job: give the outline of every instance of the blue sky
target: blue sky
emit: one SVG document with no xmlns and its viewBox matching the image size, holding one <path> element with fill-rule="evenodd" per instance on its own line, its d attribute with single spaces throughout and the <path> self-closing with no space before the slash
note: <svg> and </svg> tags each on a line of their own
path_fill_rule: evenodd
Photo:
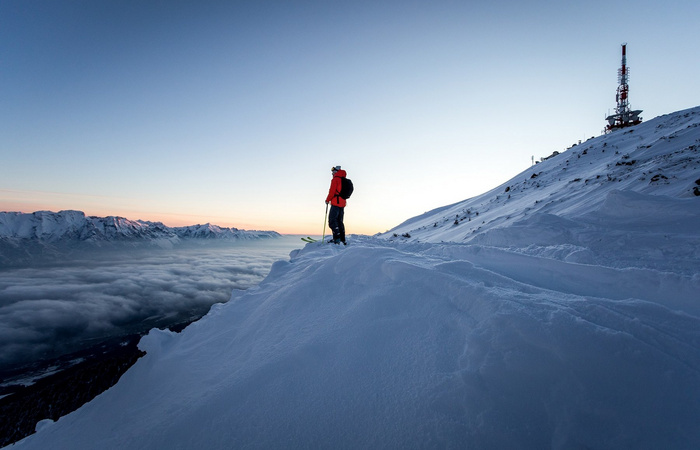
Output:
<svg viewBox="0 0 700 450">
<path fill-rule="evenodd" d="M 627 41 L 631 106 L 647 119 L 700 104 L 697 16 L 699 1 L 637 2 L 625 6 L 609 2 L 514 2 L 216 1 L 63 1 L 1 0 L 0 9 L 0 211 L 80 209 L 91 215 L 114 215 L 181 225 L 210 222 L 223 226 L 321 234 L 331 165 L 342 165 L 357 187 L 345 213 L 348 233 L 378 233 L 427 210 L 477 195 L 524 171 L 536 159 L 601 133 L 605 115 L 614 108 L 621 44 Z"/>
</svg>

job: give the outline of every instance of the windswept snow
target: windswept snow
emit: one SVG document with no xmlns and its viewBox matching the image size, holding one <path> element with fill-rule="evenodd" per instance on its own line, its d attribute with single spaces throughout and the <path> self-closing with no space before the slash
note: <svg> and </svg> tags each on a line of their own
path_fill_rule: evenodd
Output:
<svg viewBox="0 0 700 450">
<path fill-rule="evenodd" d="M 577 219 L 582 215 L 598 211 L 602 203 L 611 201 L 609 194 L 619 191 L 630 191 L 655 196 L 696 199 L 700 194 L 700 107 L 653 119 L 632 128 L 621 129 L 613 133 L 589 140 L 526 170 L 507 182 L 477 197 L 431 211 L 406 221 L 383 236 L 410 234 L 411 238 L 434 242 L 488 242 L 491 231 L 506 228 L 542 213 L 568 219 Z M 632 213 L 631 222 L 638 222 L 638 214 L 644 214 L 643 220 L 648 221 L 655 211 L 643 210 L 624 201 L 619 201 Z M 546 241 L 547 237 L 534 234 L 527 239 Z M 663 222 L 663 211 L 658 211 L 656 223 Z M 666 200 L 661 200 L 645 207 L 661 204 Z M 500 236 L 491 241 L 496 243 L 500 242 Z"/>
<path fill-rule="evenodd" d="M 542 163 L 486 194 L 409 220 L 383 237 L 352 236 L 348 248 L 316 243 L 292 252 L 289 260 L 275 263 L 268 277 L 258 287 L 239 293 L 179 334 L 154 329 L 139 345 L 148 353 L 113 388 L 58 422 L 40 422 L 38 433 L 15 445 L 22 449 L 431 448 L 586 448 L 683 449 L 700 448 L 700 217 L 700 199 L 692 190 L 700 175 L 697 146 L 700 142 L 700 107 L 655 119 L 639 126 L 594 139 Z"/>
<path fill-rule="evenodd" d="M 19 448 L 114 448 L 465 448 L 689 448 L 700 441 L 700 330 L 696 306 L 699 278 L 573 264 L 479 247 L 450 244 L 391 244 L 376 238 L 356 238 L 347 250 L 312 243 L 285 262 L 276 263 L 265 283 L 219 306 L 179 335 L 154 329 L 140 344 L 147 353 L 114 387 L 77 412 L 43 427 L 39 434 L 26 440 Z"/>
</svg>

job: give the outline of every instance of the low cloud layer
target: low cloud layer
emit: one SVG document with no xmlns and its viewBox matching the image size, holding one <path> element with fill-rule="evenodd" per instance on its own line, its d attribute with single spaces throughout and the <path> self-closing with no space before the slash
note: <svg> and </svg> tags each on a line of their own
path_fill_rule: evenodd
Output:
<svg viewBox="0 0 700 450">
<path fill-rule="evenodd" d="M 284 238 L 274 243 L 198 247 L 186 249 L 139 252 L 96 252 L 64 262 L 40 267 L 6 269 L 0 271 L 0 366 L 8 369 L 22 364 L 71 352 L 109 337 L 123 335 L 187 321 L 205 314 L 213 303 L 228 301 L 233 289 L 246 289 L 259 283 L 267 274 L 273 261 L 287 257 L 292 247 L 290 240 Z"/>
</svg>

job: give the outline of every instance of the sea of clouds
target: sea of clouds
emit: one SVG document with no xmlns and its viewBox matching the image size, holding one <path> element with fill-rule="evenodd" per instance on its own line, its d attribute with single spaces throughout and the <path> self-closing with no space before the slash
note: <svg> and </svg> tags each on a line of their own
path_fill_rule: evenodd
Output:
<svg viewBox="0 0 700 450">
<path fill-rule="evenodd" d="M 154 327 L 165 327 L 188 322 L 204 315 L 214 303 L 227 302 L 233 290 L 249 288 L 258 284 L 268 273 L 273 262 L 287 257 L 290 251 L 301 246 L 297 236 L 248 242 L 199 244 L 175 249 L 114 251 L 94 250 L 60 262 L 34 263 L 29 267 L 0 268 L 0 366 L 7 370 L 41 360 L 53 358 L 94 345 L 108 338 L 144 332 Z"/>
</svg>

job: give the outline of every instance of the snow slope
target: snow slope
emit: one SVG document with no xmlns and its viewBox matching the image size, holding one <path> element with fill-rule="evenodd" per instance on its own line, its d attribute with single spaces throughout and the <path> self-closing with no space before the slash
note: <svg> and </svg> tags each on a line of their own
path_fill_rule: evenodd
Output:
<svg viewBox="0 0 700 450">
<path fill-rule="evenodd" d="M 148 353 L 111 389 L 58 422 L 41 421 L 38 433 L 15 445 L 19 449 L 419 448 L 531 449 L 535 448 L 700 449 L 700 198 L 693 194 L 693 181 L 699 178 L 697 145 L 700 141 L 700 108 L 658 118 L 634 128 L 588 141 L 521 174 L 506 185 L 480 196 L 409 220 L 385 237 L 352 237 L 349 247 L 309 244 L 276 264 L 260 286 L 237 294 L 179 334 L 154 329 L 139 345 Z"/>
<path fill-rule="evenodd" d="M 679 198 L 696 198 L 700 193 L 700 107 L 657 118 L 647 122 L 587 141 L 532 167 L 505 183 L 477 197 L 431 211 L 407 221 L 383 235 L 389 237 L 408 233 L 412 238 L 431 242 L 450 241 L 500 244 L 504 233 L 500 231 L 515 225 L 520 229 L 543 219 L 543 214 L 572 219 L 595 211 L 618 191 L 632 191 L 643 194 Z M 508 245 L 526 245 L 530 239 L 547 243 L 550 236 L 531 235 L 518 242 L 509 241 Z M 657 222 L 663 222 L 663 212 L 647 211 L 649 218 L 656 215 Z M 630 205 L 631 219 L 636 223 L 638 208 Z"/>
</svg>

